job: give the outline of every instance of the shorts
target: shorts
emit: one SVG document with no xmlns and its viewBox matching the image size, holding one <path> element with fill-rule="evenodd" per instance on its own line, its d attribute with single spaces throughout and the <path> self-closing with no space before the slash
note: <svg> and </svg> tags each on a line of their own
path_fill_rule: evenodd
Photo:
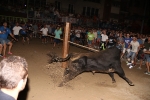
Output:
<svg viewBox="0 0 150 100">
<path fill-rule="evenodd" d="M 123 53 L 125 53 L 127 51 L 128 54 L 130 52 L 130 50 L 131 49 L 123 48 Z"/>
<path fill-rule="evenodd" d="M 5 39 L 0 38 L 0 41 L 2 45 L 4 44 L 8 44 L 10 41 L 11 40 Z"/>
<path fill-rule="evenodd" d="M 127 58 L 130 58 L 131 56 L 131 60 L 134 61 L 134 59 L 136 56 L 136 52 L 134 52 L 130 51 L 127 56 Z"/>
<path fill-rule="evenodd" d="M 56 44 L 60 43 L 60 40 L 58 39 L 54 39 L 54 41 Z"/>
<path fill-rule="evenodd" d="M 28 38 L 27 34 L 22 34 L 21 36 L 26 38 L 27 36 Z"/>
<path fill-rule="evenodd" d="M 80 41 L 80 38 L 78 37 L 75 38 L 76 41 Z"/>
<path fill-rule="evenodd" d="M 42 36 L 42 39 L 46 39 L 48 37 L 46 36 Z"/>
<path fill-rule="evenodd" d="M 15 35 L 13 36 L 17 39 L 19 39 L 19 35 Z"/>
<path fill-rule="evenodd" d="M 146 60 L 146 62 L 150 62 L 150 55 L 148 54 L 143 55 L 145 56 Z"/>
<path fill-rule="evenodd" d="M 88 44 L 91 45 L 93 40 L 88 40 Z"/>
</svg>

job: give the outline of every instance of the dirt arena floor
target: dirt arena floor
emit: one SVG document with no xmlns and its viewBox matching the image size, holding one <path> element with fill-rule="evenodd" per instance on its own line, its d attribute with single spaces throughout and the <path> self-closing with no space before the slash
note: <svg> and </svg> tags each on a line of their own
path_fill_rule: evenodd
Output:
<svg viewBox="0 0 150 100">
<path fill-rule="evenodd" d="M 18 42 L 14 44 L 12 49 L 13 55 L 18 55 L 24 57 L 27 61 L 29 65 L 29 75 L 28 82 L 26 86 L 25 90 L 20 93 L 19 96 L 18 100 L 150 100 L 150 76 L 144 74 L 145 69 L 145 65 L 142 66 L 142 70 L 137 69 L 138 65 L 132 69 L 130 69 L 126 66 L 125 62 L 122 62 L 122 66 L 125 72 L 127 77 L 136 85 L 134 86 L 130 86 L 121 78 L 116 74 L 115 75 L 116 83 L 112 83 L 110 78 L 109 75 L 105 74 L 97 73 L 94 75 L 90 72 L 83 73 L 78 76 L 74 79 L 69 82 L 64 86 L 62 87 L 58 87 L 58 84 L 61 82 L 63 74 L 63 68 L 61 68 L 61 63 L 55 63 L 48 65 L 48 62 L 49 58 L 46 53 L 53 52 L 57 53 L 60 57 L 62 54 L 62 48 L 61 44 L 59 47 L 52 49 L 53 44 L 47 43 L 46 45 L 42 44 L 40 39 L 32 39 L 29 45 L 27 42 L 24 46 L 23 44 Z M 91 52 L 80 48 L 78 48 L 75 46 L 70 46 L 70 51 L 68 52 Z"/>
</svg>

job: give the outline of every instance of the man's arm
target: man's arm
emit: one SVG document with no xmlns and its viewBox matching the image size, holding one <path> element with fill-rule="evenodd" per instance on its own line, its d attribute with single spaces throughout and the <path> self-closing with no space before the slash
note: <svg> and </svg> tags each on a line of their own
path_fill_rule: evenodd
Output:
<svg viewBox="0 0 150 100">
<path fill-rule="evenodd" d="M 143 53 L 150 54 L 150 51 L 146 50 L 148 51 L 146 51 Z"/>
<path fill-rule="evenodd" d="M 10 35 L 10 36 L 17 41 L 17 40 L 11 32 Z"/>
</svg>

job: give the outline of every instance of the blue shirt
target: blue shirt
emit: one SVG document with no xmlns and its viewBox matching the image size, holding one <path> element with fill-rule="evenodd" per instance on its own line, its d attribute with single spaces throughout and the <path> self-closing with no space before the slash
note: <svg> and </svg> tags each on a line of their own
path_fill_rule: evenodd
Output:
<svg viewBox="0 0 150 100">
<path fill-rule="evenodd" d="M 99 31 L 97 31 L 97 38 L 101 38 L 101 32 Z"/>
<path fill-rule="evenodd" d="M 137 41 L 138 41 L 140 45 L 144 43 L 143 42 L 142 39 L 137 39 Z"/>
<path fill-rule="evenodd" d="M 19 33 L 24 34 L 26 34 L 26 31 L 25 31 L 27 27 L 26 26 L 22 26 L 21 32 Z"/>
<path fill-rule="evenodd" d="M 0 26 L 0 31 L 5 33 L 0 33 L 0 38 L 5 39 L 7 39 L 8 35 L 12 33 L 11 32 L 9 28 L 4 28 L 4 26 L 2 26 L 1 28 Z"/>
<path fill-rule="evenodd" d="M 124 40 L 125 44 L 125 48 L 128 48 L 129 45 L 132 40 L 131 38 L 125 38 Z"/>
</svg>

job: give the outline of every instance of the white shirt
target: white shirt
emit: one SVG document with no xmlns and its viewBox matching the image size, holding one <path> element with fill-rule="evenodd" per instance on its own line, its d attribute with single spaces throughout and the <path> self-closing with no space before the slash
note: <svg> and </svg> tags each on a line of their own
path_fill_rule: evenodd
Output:
<svg viewBox="0 0 150 100">
<path fill-rule="evenodd" d="M 108 38 L 108 36 L 103 34 L 101 35 L 102 37 L 102 41 L 105 42 L 106 42 L 106 41 Z"/>
<path fill-rule="evenodd" d="M 47 36 L 48 30 L 48 28 L 43 28 L 39 31 L 42 31 L 42 36 Z"/>
<path fill-rule="evenodd" d="M 93 32 L 95 38 L 97 39 L 97 32 Z"/>
<path fill-rule="evenodd" d="M 135 41 L 131 41 L 131 43 L 130 43 L 132 47 L 131 51 L 133 52 L 137 52 L 138 50 L 138 48 L 140 45 L 138 41 L 133 42 Z"/>
<path fill-rule="evenodd" d="M 15 26 L 13 29 L 13 34 L 15 35 L 19 35 L 19 30 L 22 29 L 20 26 Z"/>
</svg>

